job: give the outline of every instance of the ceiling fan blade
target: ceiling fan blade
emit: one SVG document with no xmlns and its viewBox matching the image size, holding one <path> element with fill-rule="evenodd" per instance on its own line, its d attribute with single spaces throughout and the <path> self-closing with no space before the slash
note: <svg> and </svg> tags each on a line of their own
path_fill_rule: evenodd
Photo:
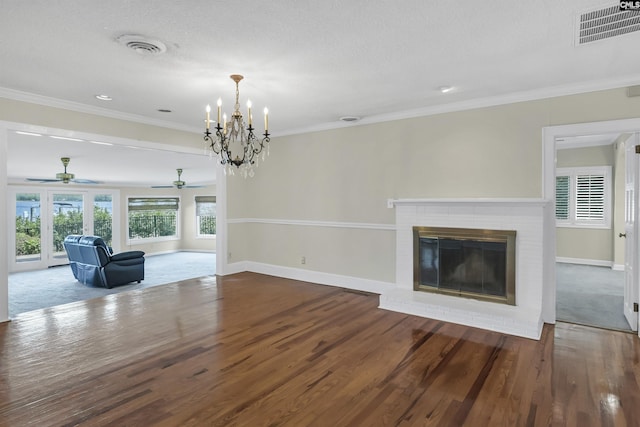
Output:
<svg viewBox="0 0 640 427">
<path fill-rule="evenodd" d="M 173 186 L 169 185 L 164 185 L 160 186 L 151 186 L 151 188 L 173 188 Z"/>
<path fill-rule="evenodd" d="M 71 181 L 75 183 L 84 184 L 100 184 L 101 182 L 93 180 L 85 179 L 72 179 Z"/>
<path fill-rule="evenodd" d="M 42 182 L 59 182 L 62 180 L 56 179 L 48 179 L 30 178 L 26 178 L 27 181 Z"/>
<path fill-rule="evenodd" d="M 186 186 L 182 187 L 184 188 L 202 188 L 205 186 L 199 185 L 188 185 Z"/>
</svg>

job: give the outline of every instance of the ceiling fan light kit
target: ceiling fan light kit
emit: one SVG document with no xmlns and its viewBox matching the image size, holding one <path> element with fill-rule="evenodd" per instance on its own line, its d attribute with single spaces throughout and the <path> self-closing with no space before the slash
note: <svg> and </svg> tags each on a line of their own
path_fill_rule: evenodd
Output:
<svg viewBox="0 0 640 427">
<path fill-rule="evenodd" d="M 174 187 L 178 189 L 187 188 L 202 188 L 202 186 L 198 185 L 186 185 L 186 182 L 181 179 L 181 176 L 183 172 L 183 168 L 179 168 L 177 169 L 176 169 L 178 177 L 177 180 L 173 181 L 172 184 L 174 185 L 158 186 L 152 186 L 152 188 L 172 188 Z"/>
<path fill-rule="evenodd" d="M 253 167 L 258 167 L 258 160 L 261 153 L 263 162 L 267 153 L 270 140 L 268 130 L 268 109 L 264 108 L 264 137 L 260 141 L 254 134 L 251 106 L 251 101 L 247 101 L 247 109 L 248 127 L 244 122 L 239 103 L 239 82 L 243 79 L 242 75 L 234 74 L 229 77 L 236 83 L 235 109 L 228 122 L 226 114 L 221 115 L 221 98 L 217 102 L 217 119 L 213 134 L 210 128 L 210 116 L 211 108 L 207 104 L 206 111 L 206 129 L 204 135 L 204 140 L 210 150 L 219 158 L 220 162 L 225 168 L 225 174 L 235 175 L 233 166 L 239 169 L 244 177 L 253 177 L 255 173 Z"/>
<path fill-rule="evenodd" d="M 75 174 L 67 173 L 67 167 L 70 161 L 70 157 L 62 157 L 61 160 L 64 167 L 64 172 L 56 174 L 56 179 L 61 181 L 65 184 L 68 184 L 71 180 L 75 178 Z"/>
<path fill-rule="evenodd" d="M 76 179 L 74 174 L 67 172 L 67 167 L 70 162 L 70 157 L 63 157 L 60 159 L 64 167 L 64 171 L 56 174 L 56 179 L 38 178 L 27 178 L 27 181 L 34 181 L 43 183 L 54 182 L 61 182 L 64 184 L 68 184 L 71 182 L 82 184 L 99 184 L 100 182 L 92 180 L 86 179 Z"/>
<path fill-rule="evenodd" d="M 175 181 L 173 181 L 173 185 L 179 189 L 183 188 L 186 184 L 186 182 L 181 180 L 181 175 L 183 171 L 181 168 L 178 168 L 177 171 L 178 175 L 178 179 Z"/>
</svg>

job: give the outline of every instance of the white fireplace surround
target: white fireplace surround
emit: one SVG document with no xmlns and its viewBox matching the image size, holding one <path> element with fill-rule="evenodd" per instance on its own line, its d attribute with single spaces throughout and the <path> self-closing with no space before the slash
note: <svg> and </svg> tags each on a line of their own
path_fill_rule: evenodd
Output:
<svg viewBox="0 0 640 427">
<path fill-rule="evenodd" d="M 544 258 L 545 215 L 549 215 L 550 202 L 540 199 L 402 199 L 389 201 L 389 205 L 396 208 L 396 288 L 380 295 L 380 308 L 471 326 L 534 339 L 540 339 L 543 324 Z M 413 291 L 413 226 L 516 230 L 516 305 L 514 306 L 460 297 Z"/>
</svg>

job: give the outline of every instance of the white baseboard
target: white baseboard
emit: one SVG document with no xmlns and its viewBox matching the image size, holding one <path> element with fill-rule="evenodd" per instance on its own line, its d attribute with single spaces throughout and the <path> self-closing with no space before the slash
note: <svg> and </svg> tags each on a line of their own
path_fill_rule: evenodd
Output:
<svg viewBox="0 0 640 427">
<path fill-rule="evenodd" d="M 612 270 L 619 271 L 624 271 L 625 269 L 625 268 L 624 264 L 614 264 L 612 268 Z"/>
<path fill-rule="evenodd" d="M 396 288 L 394 283 L 373 280 L 355 277 L 322 272 L 289 267 L 280 266 L 249 261 L 245 261 L 229 264 L 225 270 L 225 275 L 246 271 L 275 276 L 295 280 L 303 281 L 317 284 L 333 286 L 379 294 Z"/>
<path fill-rule="evenodd" d="M 577 264 L 586 265 L 599 266 L 612 268 L 614 265 L 612 261 L 597 260 L 589 259 L 572 258 L 566 257 L 556 257 L 556 262 L 563 263 Z M 624 265 L 623 268 L 624 270 Z"/>
<path fill-rule="evenodd" d="M 150 253 L 145 253 L 145 256 L 152 256 L 168 254 L 183 252 L 188 252 L 207 253 L 211 253 L 215 254 L 217 252 L 214 250 L 209 250 L 182 249 L 178 250 L 172 250 L 162 251 Z"/>
<path fill-rule="evenodd" d="M 246 264 L 246 261 L 240 261 L 242 262 L 238 262 L 227 264 L 224 270 L 224 274 L 220 274 L 220 272 L 218 272 L 215 274 L 224 276 L 225 275 L 229 275 L 238 273 L 248 271 Z"/>
<path fill-rule="evenodd" d="M 168 251 L 163 251 L 148 253 L 150 252 L 145 252 L 145 257 L 155 256 L 160 255 L 171 254 L 179 252 L 178 250 L 166 250 Z"/>
</svg>

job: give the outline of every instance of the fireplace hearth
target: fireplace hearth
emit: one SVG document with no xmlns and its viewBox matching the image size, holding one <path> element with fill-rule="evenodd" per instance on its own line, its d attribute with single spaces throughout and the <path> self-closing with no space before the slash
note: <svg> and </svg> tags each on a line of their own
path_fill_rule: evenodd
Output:
<svg viewBox="0 0 640 427">
<path fill-rule="evenodd" d="M 457 228 L 413 227 L 414 241 L 414 290 L 460 296 L 482 300 L 515 305 L 515 231 Z"/>
</svg>

